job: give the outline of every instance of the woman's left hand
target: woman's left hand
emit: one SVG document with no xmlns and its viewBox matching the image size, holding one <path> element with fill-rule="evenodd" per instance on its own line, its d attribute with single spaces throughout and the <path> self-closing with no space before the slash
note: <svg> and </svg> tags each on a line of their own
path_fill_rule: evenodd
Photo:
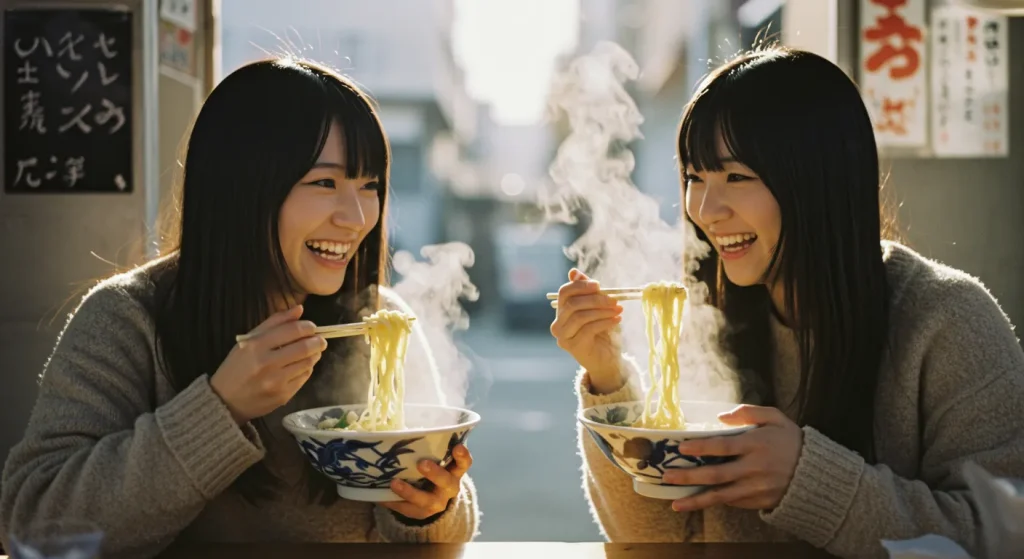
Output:
<svg viewBox="0 0 1024 559">
<path fill-rule="evenodd" d="M 667 470 L 663 476 L 664 482 L 681 485 L 713 485 L 701 493 L 674 501 L 671 508 L 676 511 L 691 511 L 721 504 L 748 509 L 771 509 L 777 506 L 787 491 L 802 449 L 803 431 L 777 408 L 742 405 L 718 418 L 724 423 L 736 425 L 756 424 L 760 427 L 738 435 L 686 440 L 678 447 L 681 454 L 693 456 L 736 456 L 735 460 L 722 464 Z"/>
<path fill-rule="evenodd" d="M 460 444 L 452 450 L 453 462 L 446 468 L 428 460 L 421 461 L 418 466 L 420 472 L 435 486 L 429 491 L 420 490 L 406 482 L 396 479 L 391 482 L 391 489 L 405 501 L 379 503 L 383 506 L 407 518 L 422 520 L 444 512 L 449 505 L 450 501 L 459 495 L 461 488 L 461 479 L 471 466 L 473 461 L 471 454 L 465 446 Z"/>
</svg>

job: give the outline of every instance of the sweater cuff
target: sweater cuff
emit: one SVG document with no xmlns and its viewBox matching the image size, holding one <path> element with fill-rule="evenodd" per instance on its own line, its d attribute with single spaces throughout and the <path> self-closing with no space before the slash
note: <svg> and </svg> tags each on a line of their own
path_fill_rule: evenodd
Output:
<svg viewBox="0 0 1024 559">
<path fill-rule="evenodd" d="M 431 523 L 421 526 L 411 526 L 400 521 L 390 509 L 382 506 L 374 506 L 374 516 L 380 535 L 385 542 L 398 543 L 464 543 L 471 540 L 476 535 L 477 517 L 475 487 L 467 475 L 462 480 L 462 489 L 457 497 L 451 500 L 446 510 L 438 515 Z"/>
<path fill-rule="evenodd" d="M 592 392 L 589 373 L 582 368 L 578 370 L 576 380 L 576 389 L 582 410 L 594 406 L 632 401 L 642 399 L 642 390 L 639 383 L 639 368 L 634 359 L 627 355 L 623 354 L 620 360 L 620 370 L 625 379 L 625 383 L 616 391 L 606 394 L 596 394 Z"/>
<path fill-rule="evenodd" d="M 170 450 L 197 488 L 206 499 L 212 499 L 224 490 L 249 467 L 261 460 L 265 452 L 258 435 L 250 424 L 240 429 L 221 399 L 213 392 L 206 375 L 202 375 L 183 391 L 155 411 L 156 421 Z"/>
<path fill-rule="evenodd" d="M 765 522 L 804 540 L 817 547 L 824 547 L 832 541 L 847 516 L 865 469 L 865 462 L 860 455 L 833 441 L 812 427 L 805 426 L 802 450 L 788 490 L 777 507 L 770 511 L 761 511 L 760 516 Z"/>
</svg>

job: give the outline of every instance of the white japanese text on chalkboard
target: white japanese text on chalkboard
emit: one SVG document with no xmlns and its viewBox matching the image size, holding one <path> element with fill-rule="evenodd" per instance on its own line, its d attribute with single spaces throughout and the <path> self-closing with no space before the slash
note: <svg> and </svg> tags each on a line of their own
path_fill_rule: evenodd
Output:
<svg viewBox="0 0 1024 559">
<path fill-rule="evenodd" d="M 133 150 L 132 133 L 132 13 L 116 10 L 15 9 L 4 12 L 3 40 L 4 72 L 3 78 L 5 167 L 5 192 L 130 192 L 132 187 Z"/>
</svg>

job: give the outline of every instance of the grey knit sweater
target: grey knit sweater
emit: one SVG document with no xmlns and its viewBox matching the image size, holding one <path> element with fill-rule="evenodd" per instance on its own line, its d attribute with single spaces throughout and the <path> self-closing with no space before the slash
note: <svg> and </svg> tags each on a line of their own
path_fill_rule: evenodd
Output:
<svg viewBox="0 0 1024 559">
<path fill-rule="evenodd" d="M 929 533 L 945 535 L 977 553 L 980 539 L 978 519 L 962 473 L 965 461 L 974 461 L 997 476 L 1024 477 L 1024 355 L 1005 314 L 978 280 L 930 260 L 898 244 L 884 243 L 884 258 L 891 289 L 892 351 L 884 357 L 878 383 L 874 424 L 878 464 L 868 465 L 860 456 L 809 427 L 804 427 L 804 445 L 790 486 L 779 507 L 768 513 L 720 506 L 689 514 L 672 512 L 668 501 L 651 500 L 634 494 L 630 478 L 611 464 L 582 430 L 579 437 L 584 460 L 584 489 L 603 533 L 612 541 L 780 541 L 801 539 L 841 557 L 887 557 L 879 540 L 911 538 Z M 792 402 L 799 378 L 799 353 L 794 332 L 774 321 L 774 385 L 779 402 Z M 635 377 L 615 394 L 592 395 L 586 373 L 581 371 L 578 387 L 581 407 L 638 399 Z M 782 409 L 792 419 L 797 409 Z M 623 366 L 634 368 L 626 358 Z"/>
<path fill-rule="evenodd" d="M 333 375 L 315 375 L 290 403 L 265 418 L 272 436 L 263 436 L 249 424 L 240 429 L 203 375 L 179 393 L 168 382 L 156 356 L 154 319 L 149 311 L 155 290 L 147 266 L 106 280 L 89 292 L 68 322 L 43 373 L 39 395 L 23 440 L 11 452 L 5 465 L 0 503 L 0 536 L 17 533 L 36 521 L 65 518 L 90 520 L 106 531 L 105 557 L 152 557 L 173 541 L 323 541 L 466 542 L 476 535 L 479 515 L 473 482 L 465 475 L 461 494 L 441 516 L 427 526 L 411 526 L 399 521 L 390 510 L 369 503 L 339 500 L 327 507 L 311 502 L 309 491 L 310 472 L 297 445 L 279 424 L 284 414 L 310 405 L 325 389 L 343 404 L 365 398 L 367 366 L 332 367 Z M 242 473 L 262 459 L 287 488 L 278 499 L 252 505 L 236 490 L 235 483 Z"/>
</svg>

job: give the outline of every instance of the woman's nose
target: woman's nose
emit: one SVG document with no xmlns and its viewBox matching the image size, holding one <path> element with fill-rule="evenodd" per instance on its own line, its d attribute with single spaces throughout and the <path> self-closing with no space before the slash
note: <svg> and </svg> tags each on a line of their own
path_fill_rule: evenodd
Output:
<svg viewBox="0 0 1024 559">
<path fill-rule="evenodd" d="M 700 222 L 708 225 L 728 219 L 731 215 L 731 209 L 716 188 L 708 188 L 705 192 L 698 213 Z"/>
<path fill-rule="evenodd" d="M 367 221 L 358 192 L 353 188 L 346 188 L 338 197 L 337 207 L 332 217 L 332 221 L 335 225 L 343 227 L 348 227 L 359 230 L 365 227 Z"/>
</svg>

